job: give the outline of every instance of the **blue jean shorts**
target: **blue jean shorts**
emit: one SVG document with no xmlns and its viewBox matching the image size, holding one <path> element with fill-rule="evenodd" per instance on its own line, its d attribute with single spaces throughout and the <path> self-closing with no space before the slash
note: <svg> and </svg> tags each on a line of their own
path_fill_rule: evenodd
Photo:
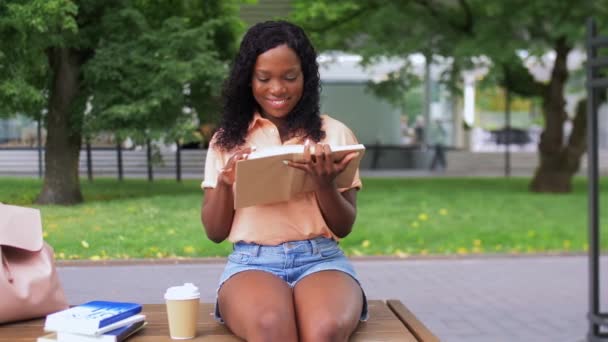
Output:
<svg viewBox="0 0 608 342">
<path fill-rule="evenodd" d="M 233 252 L 228 257 L 228 261 L 220 280 L 216 294 L 227 280 L 236 274 L 245 271 L 256 270 L 268 272 L 281 278 L 292 288 L 306 276 L 320 271 L 335 270 L 343 272 L 349 275 L 360 285 L 354 269 L 352 265 L 338 245 L 336 241 L 323 237 L 318 237 L 310 240 L 292 241 L 273 246 L 269 246 L 240 242 L 235 243 Z M 362 289 L 363 307 L 360 320 L 365 321 L 368 317 L 368 313 L 366 297 Z M 219 306 L 216 298 L 215 309 L 215 318 L 218 322 L 223 323 L 219 310 Z"/>
</svg>

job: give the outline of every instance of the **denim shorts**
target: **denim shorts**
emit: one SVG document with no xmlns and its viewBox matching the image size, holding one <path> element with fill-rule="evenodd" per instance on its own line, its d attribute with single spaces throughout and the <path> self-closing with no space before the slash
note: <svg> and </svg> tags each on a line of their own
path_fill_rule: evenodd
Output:
<svg viewBox="0 0 608 342">
<path fill-rule="evenodd" d="M 360 285 L 353 266 L 339 247 L 336 241 L 323 237 L 318 237 L 310 240 L 292 241 L 273 246 L 269 246 L 240 242 L 235 243 L 233 252 L 229 255 L 227 264 L 221 276 L 217 292 L 228 279 L 238 273 L 245 271 L 256 270 L 268 272 L 281 278 L 292 288 L 305 277 L 316 272 L 330 270 L 335 270 L 343 272 L 349 275 Z M 368 317 L 367 301 L 362 289 L 363 307 L 360 320 L 365 321 Z M 223 323 L 219 310 L 219 306 L 216 298 L 215 309 L 215 318 L 218 322 Z"/>
</svg>

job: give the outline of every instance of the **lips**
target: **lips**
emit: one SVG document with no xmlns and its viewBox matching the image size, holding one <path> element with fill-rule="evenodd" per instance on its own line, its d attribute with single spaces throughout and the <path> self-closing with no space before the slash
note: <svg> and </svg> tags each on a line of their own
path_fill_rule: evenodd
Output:
<svg viewBox="0 0 608 342">
<path fill-rule="evenodd" d="M 275 109 L 280 109 L 284 107 L 288 104 L 288 98 L 274 99 L 270 99 L 266 98 L 265 100 L 269 105 L 271 107 Z"/>
</svg>

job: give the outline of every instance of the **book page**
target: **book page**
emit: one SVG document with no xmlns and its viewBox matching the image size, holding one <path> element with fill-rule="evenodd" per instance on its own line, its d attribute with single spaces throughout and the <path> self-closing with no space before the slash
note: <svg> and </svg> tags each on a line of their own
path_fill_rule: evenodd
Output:
<svg viewBox="0 0 608 342">
<path fill-rule="evenodd" d="M 282 155 L 303 154 L 304 150 L 304 145 L 299 144 L 295 145 L 287 145 L 266 147 L 254 150 L 249 156 L 248 159 L 256 159 L 265 157 Z M 332 153 L 345 151 L 350 152 L 356 150 L 364 150 L 365 148 L 362 144 L 352 145 L 329 145 Z M 311 154 L 315 154 L 314 148 L 315 147 L 311 147 Z M 338 155 L 341 155 L 342 157 L 346 154 L 342 153 Z M 335 159 L 339 160 L 342 158 L 337 158 Z"/>
</svg>

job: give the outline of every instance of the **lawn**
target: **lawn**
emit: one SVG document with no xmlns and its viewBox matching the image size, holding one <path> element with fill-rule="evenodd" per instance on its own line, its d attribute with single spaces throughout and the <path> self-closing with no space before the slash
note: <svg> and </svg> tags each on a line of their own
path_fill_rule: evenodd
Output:
<svg viewBox="0 0 608 342">
<path fill-rule="evenodd" d="M 358 216 L 353 232 L 340 243 L 348 255 L 394 255 L 404 257 L 411 255 L 442 254 L 580 252 L 587 250 L 587 205 L 586 184 L 584 179 L 576 179 L 574 193 L 558 195 L 531 193 L 527 191 L 528 179 L 520 178 L 408 178 L 404 179 L 364 179 L 364 187 L 358 197 Z M 82 189 L 86 200 L 84 204 L 72 207 L 50 206 L 38 206 L 42 211 L 45 240 L 54 247 L 57 259 L 113 259 L 224 256 L 232 249 L 229 243 L 216 244 L 206 239 L 199 219 L 202 196 L 197 180 L 180 183 L 169 180 L 158 180 L 152 183 L 142 180 L 128 180 L 121 182 L 111 179 L 97 179 L 94 183 L 82 182 Z M 42 183 L 35 179 L 0 178 L 0 202 L 30 206 Z M 608 179 L 602 179 L 602 205 L 608 200 Z M 608 210 L 603 210 L 600 220 L 603 232 L 608 229 Z M 602 244 L 606 246 L 608 240 L 604 233 Z"/>
</svg>

